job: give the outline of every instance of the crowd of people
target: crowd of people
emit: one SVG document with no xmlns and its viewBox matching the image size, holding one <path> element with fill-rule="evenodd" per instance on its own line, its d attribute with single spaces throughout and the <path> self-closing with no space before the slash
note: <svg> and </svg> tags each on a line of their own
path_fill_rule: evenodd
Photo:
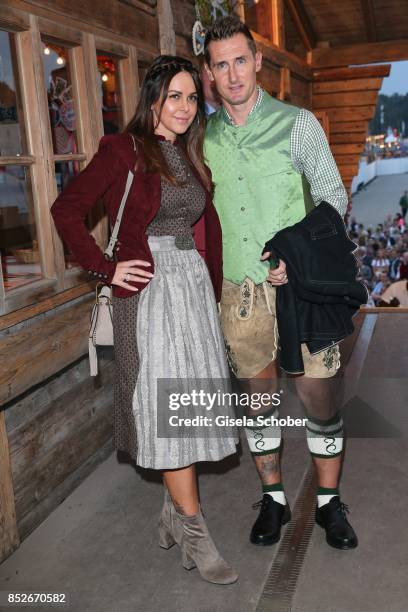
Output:
<svg viewBox="0 0 408 612">
<path fill-rule="evenodd" d="M 369 292 L 368 306 L 408 306 L 408 229 L 403 214 L 397 213 L 394 218 L 390 214 L 383 223 L 379 223 L 376 227 L 371 226 L 365 227 L 362 223 L 358 223 L 355 217 L 351 217 L 348 227 L 351 239 L 359 245 L 355 253 L 359 267 L 359 280 L 363 281 Z"/>
</svg>

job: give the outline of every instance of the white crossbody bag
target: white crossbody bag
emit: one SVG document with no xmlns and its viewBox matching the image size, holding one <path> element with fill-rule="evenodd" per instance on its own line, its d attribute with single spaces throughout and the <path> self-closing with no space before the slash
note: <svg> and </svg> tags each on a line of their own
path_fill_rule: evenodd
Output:
<svg viewBox="0 0 408 612">
<path fill-rule="evenodd" d="M 113 346 L 113 321 L 112 290 L 111 286 L 99 283 L 96 287 L 95 302 L 92 309 L 88 345 L 90 369 L 90 375 L 95 377 L 98 373 L 97 346 Z M 129 170 L 124 193 L 121 201 L 116 220 L 109 243 L 104 253 L 107 258 L 112 259 L 116 243 L 124 209 L 133 180 L 134 174 Z"/>
</svg>

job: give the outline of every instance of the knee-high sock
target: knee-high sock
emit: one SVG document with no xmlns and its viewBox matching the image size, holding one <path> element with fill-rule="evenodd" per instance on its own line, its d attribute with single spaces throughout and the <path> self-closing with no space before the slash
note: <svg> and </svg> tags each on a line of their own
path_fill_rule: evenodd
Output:
<svg viewBox="0 0 408 612">
<path fill-rule="evenodd" d="M 344 435 L 342 418 L 338 411 L 335 416 L 328 420 L 321 420 L 309 416 L 306 425 L 307 444 L 311 455 L 320 458 L 327 458 L 339 456 L 342 452 Z"/>
<path fill-rule="evenodd" d="M 281 439 L 281 426 L 272 424 L 264 427 L 251 427 L 247 426 L 244 428 L 248 442 L 249 448 L 251 452 L 254 456 L 265 455 L 271 453 L 280 451 Z M 278 411 L 275 409 L 272 414 L 267 415 L 267 418 L 278 418 Z M 261 415 L 266 417 L 266 414 Z"/>
</svg>

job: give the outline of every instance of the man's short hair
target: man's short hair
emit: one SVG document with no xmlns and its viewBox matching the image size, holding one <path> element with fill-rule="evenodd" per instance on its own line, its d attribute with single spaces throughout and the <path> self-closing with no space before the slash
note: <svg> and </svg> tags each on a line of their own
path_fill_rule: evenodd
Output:
<svg viewBox="0 0 408 612">
<path fill-rule="evenodd" d="M 207 65 L 210 65 L 210 61 L 209 44 L 213 41 L 219 41 L 228 39 L 237 34 L 244 34 L 248 42 L 249 48 L 255 57 L 256 51 L 256 46 L 252 35 L 248 27 L 235 15 L 229 15 L 224 17 L 223 17 L 216 20 L 207 31 L 204 44 L 204 55 Z"/>
</svg>

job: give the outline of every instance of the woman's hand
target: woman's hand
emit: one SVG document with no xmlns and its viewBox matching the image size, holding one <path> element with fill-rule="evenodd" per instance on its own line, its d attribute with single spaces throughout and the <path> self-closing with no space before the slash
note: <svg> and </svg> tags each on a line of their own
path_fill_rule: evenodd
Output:
<svg viewBox="0 0 408 612">
<path fill-rule="evenodd" d="M 288 283 L 288 278 L 286 272 L 286 265 L 284 261 L 280 260 L 278 267 L 274 269 L 270 269 L 268 276 L 266 280 L 275 286 L 279 286 Z M 261 256 L 261 261 L 267 260 L 271 254 L 270 252 L 266 252 Z"/>
<path fill-rule="evenodd" d="M 141 282 L 148 283 L 153 276 L 152 273 L 139 267 L 139 266 L 146 267 L 150 267 L 151 263 L 143 260 L 130 260 L 126 261 L 118 262 L 113 279 L 111 284 L 120 286 L 131 291 L 137 291 L 139 289 L 128 283 L 131 281 L 134 282 Z"/>
</svg>

